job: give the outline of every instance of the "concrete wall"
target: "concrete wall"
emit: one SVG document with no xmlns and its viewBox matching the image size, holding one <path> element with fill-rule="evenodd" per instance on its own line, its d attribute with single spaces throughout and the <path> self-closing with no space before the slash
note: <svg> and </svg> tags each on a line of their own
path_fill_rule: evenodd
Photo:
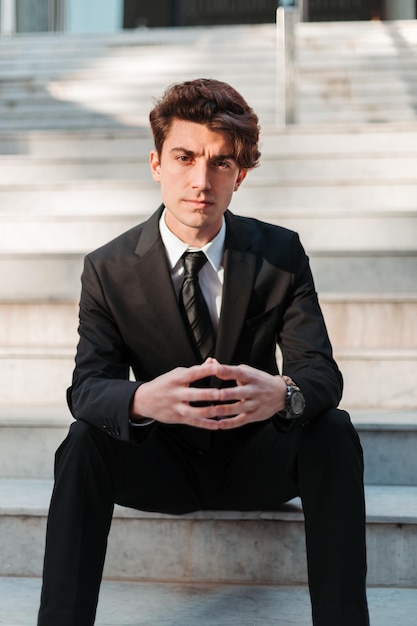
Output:
<svg viewBox="0 0 417 626">
<path fill-rule="evenodd" d="M 415 0 L 386 0 L 385 7 L 385 17 L 387 20 L 391 20 L 416 19 L 416 4 Z"/>
<path fill-rule="evenodd" d="M 123 24 L 123 0 L 90 0 L 87 2 L 84 0 L 69 0 L 67 4 L 66 13 L 66 31 L 74 33 L 108 33 L 116 31 L 122 28 Z"/>
</svg>

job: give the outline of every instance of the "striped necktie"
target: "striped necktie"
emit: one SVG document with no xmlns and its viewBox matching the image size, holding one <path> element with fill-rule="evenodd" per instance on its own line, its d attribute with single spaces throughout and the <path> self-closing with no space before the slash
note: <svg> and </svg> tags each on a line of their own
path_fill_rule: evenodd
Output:
<svg viewBox="0 0 417 626">
<path fill-rule="evenodd" d="M 183 256 L 184 262 L 184 277 L 180 293 L 180 305 L 185 319 L 188 323 L 195 341 L 198 350 L 203 361 L 209 356 L 214 355 L 215 341 L 215 336 L 208 308 L 200 287 L 198 279 L 198 274 L 208 259 L 202 251 L 196 252 L 185 252 Z"/>
</svg>

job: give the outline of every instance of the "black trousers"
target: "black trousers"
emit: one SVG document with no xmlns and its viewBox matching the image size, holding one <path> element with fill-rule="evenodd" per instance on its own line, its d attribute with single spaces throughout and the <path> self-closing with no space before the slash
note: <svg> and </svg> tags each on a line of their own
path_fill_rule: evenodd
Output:
<svg viewBox="0 0 417 626">
<path fill-rule="evenodd" d="M 301 496 L 304 511 L 309 582 L 314 626 L 369 626 L 365 586 L 366 568 L 364 495 L 363 490 L 363 457 L 359 439 L 347 413 L 334 409 L 312 420 L 309 424 L 282 432 L 270 420 L 231 431 L 212 432 L 177 426 L 157 425 L 147 442 L 140 445 L 120 441 L 81 421 L 75 422 L 56 453 L 55 482 L 48 519 L 43 583 L 38 626 L 93 626 L 114 503 L 144 510 L 178 514 L 199 510 L 274 510 L 297 495 Z"/>
</svg>

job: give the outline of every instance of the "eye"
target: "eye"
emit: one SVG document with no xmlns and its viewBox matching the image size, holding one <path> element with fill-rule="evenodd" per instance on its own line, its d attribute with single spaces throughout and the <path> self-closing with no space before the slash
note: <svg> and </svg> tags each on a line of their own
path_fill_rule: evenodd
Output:
<svg viewBox="0 0 417 626">
<path fill-rule="evenodd" d="M 220 160 L 215 161 L 215 166 L 225 170 L 230 169 L 231 166 L 230 165 L 229 161 L 222 159 L 218 159 Z"/>
</svg>

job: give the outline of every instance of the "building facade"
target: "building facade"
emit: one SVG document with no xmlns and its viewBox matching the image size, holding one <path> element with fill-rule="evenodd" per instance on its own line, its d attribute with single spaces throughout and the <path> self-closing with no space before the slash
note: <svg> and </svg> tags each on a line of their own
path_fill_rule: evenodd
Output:
<svg viewBox="0 0 417 626">
<path fill-rule="evenodd" d="M 135 28 L 250 23 L 266 23 L 275 21 L 275 12 L 278 4 L 299 5 L 302 20 L 309 21 L 357 20 L 382 19 L 416 19 L 416 0 L 158 0 L 80 0 L 0 0 L 0 33 L 4 35 L 14 33 L 60 31 L 75 33 L 103 33 Z"/>
</svg>

